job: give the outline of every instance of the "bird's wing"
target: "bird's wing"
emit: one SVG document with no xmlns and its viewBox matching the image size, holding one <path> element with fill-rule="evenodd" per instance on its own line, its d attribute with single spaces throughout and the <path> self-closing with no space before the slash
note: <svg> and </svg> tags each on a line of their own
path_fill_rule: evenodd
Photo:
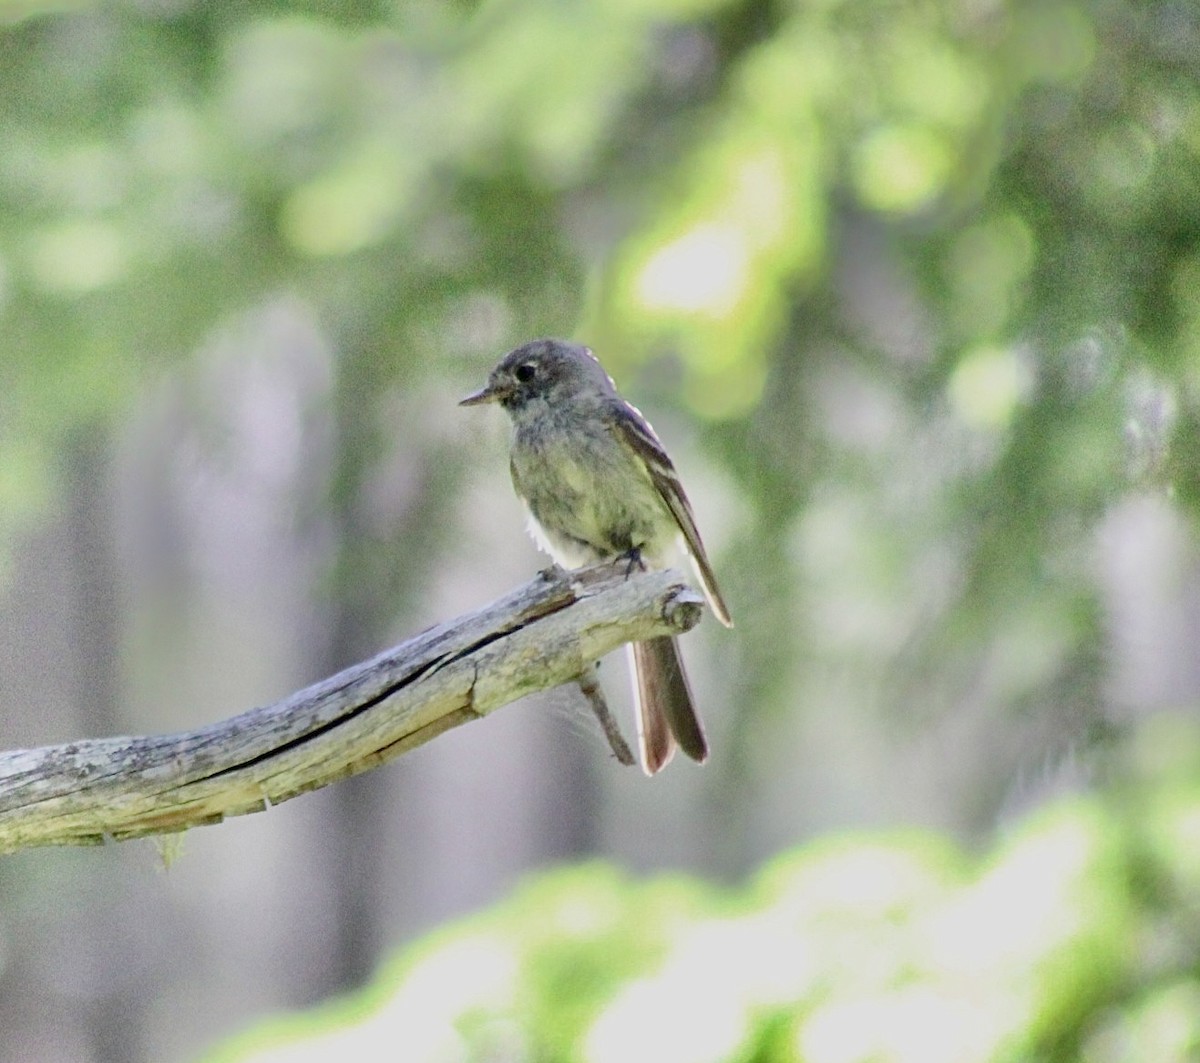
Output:
<svg viewBox="0 0 1200 1063">
<path fill-rule="evenodd" d="M 717 619 L 728 628 L 733 626 L 729 612 L 721 595 L 698 530 L 691 507 L 673 464 L 652 428 L 638 409 L 623 401 L 613 417 L 613 429 L 617 438 L 643 464 L 654 486 L 674 518 L 684 538 L 709 605 Z"/>
</svg>

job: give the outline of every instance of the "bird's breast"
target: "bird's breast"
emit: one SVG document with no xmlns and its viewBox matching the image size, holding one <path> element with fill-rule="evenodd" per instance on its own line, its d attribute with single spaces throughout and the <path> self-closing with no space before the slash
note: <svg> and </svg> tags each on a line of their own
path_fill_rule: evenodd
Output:
<svg viewBox="0 0 1200 1063">
<path fill-rule="evenodd" d="M 600 422 L 594 431 L 590 425 L 549 429 L 546 424 L 515 432 L 511 456 L 511 468 L 514 485 L 538 527 L 537 539 L 563 564 L 612 557 L 635 548 L 656 552 L 662 536 L 674 530 L 661 499 L 629 453 Z"/>
</svg>

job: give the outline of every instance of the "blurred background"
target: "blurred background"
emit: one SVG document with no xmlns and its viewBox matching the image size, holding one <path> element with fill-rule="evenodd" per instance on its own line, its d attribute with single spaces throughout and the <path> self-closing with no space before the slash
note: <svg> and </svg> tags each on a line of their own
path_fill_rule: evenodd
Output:
<svg viewBox="0 0 1200 1063">
<path fill-rule="evenodd" d="M 1149 713 L 1195 714 L 1200 692 L 1200 8 L 1182 0 L 405 0 L 401 3 L 144 0 L 103 4 L 5 1 L 0 32 L 0 746 L 13 749 L 91 736 L 184 730 L 263 704 L 507 591 L 541 567 L 509 485 L 503 415 L 454 407 L 509 347 L 547 333 L 586 341 L 657 428 L 680 468 L 738 627 L 705 622 L 684 644 L 714 752 L 703 770 L 680 760 L 654 781 L 615 765 L 576 691 L 560 690 L 510 706 L 366 776 L 183 838 L 168 869 L 153 843 L 19 853 L 0 860 L 0 1063 L 187 1061 L 265 1014 L 304 1008 L 367 982 L 385 957 L 451 918 L 488 908 L 536 869 L 598 857 L 635 877 L 667 871 L 732 886 L 790 847 L 846 830 L 921 827 L 978 853 L 1051 798 L 1099 790 Z M 616 654 L 601 675 L 630 734 L 624 660 Z"/>
</svg>

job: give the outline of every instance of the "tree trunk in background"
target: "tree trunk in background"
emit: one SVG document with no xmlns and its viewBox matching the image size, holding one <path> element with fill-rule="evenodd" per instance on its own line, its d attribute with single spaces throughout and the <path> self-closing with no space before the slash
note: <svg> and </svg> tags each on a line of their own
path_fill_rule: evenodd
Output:
<svg viewBox="0 0 1200 1063">
<path fill-rule="evenodd" d="M 111 426 L 96 421 L 79 429 L 68 448 L 64 519 L 71 602 L 66 650 L 72 684 L 72 700 L 80 734 L 97 736 L 117 734 L 127 729 L 122 718 L 120 669 L 123 603 L 115 530 L 114 441 Z M 89 1005 L 84 1009 L 92 1059 L 99 1063 L 126 1063 L 143 1057 L 142 1034 L 145 1022 L 145 1003 L 154 994 L 144 975 L 152 967 L 140 952 L 145 940 L 139 935 L 121 931 L 138 923 L 135 899 L 137 892 L 129 860 L 97 862 L 96 875 L 100 876 L 94 910 L 79 917 L 74 936 L 76 946 L 88 957 L 79 966 L 90 974 L 90 985 L 83 986 Z"/>
<path fill-rule="evenodd" d="M 402 771 L 370 772 L 338 783 L 331 788 L 326 836 L 317 841 L 329 878 L 335 951 L 316 983 L 307 987 L 317 1000 L 337 991 L 363 984 L 369 979 L 388 937 L 380 922 L 380 889 L 386 889 L 385 849 L 381 842 L 388 832 L 385 820 L 404 784 L 392 777 Z M 330 610 L 329 644 L 322 674 L 328 675 L 378 650 L 383 643 L 358 622 L 355 611 L 337 603 Z"/>
</svg>

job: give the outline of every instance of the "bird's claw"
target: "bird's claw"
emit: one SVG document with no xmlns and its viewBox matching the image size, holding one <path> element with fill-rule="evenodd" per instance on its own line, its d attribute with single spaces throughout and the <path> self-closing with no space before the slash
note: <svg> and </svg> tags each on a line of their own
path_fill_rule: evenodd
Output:
<svg viewBox="0 0 1200 1063">
<path fill-rule="evenodd" d="M 615 563 L 619 564 L 625 562 L 625 577 L 627 580 L 636 567 L 639 571 L 646 571 L 646 566 L 643 560 L 640 547 L 634 547 L 629 550 L 617 556 Z"/>
</svg>

